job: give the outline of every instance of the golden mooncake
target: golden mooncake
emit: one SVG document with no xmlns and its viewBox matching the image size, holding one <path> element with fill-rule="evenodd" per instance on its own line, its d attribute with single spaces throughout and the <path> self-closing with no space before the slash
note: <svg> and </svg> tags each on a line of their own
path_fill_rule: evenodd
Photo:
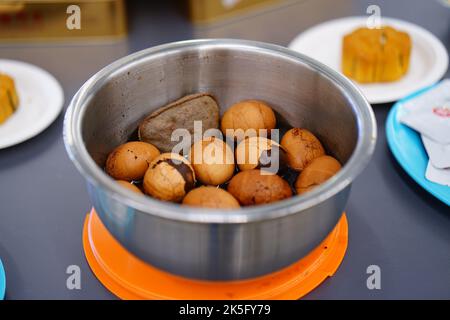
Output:
<svg viewBox="0 0 450 320">
<path fill-rule="evenodd" d="M 14 82 L 12 78 L 4 74 L 0 74 L 0 124 L 4 123 L 16 110 L 18 106 L 19 101 Z"/>
<path fill-rule="evenodd" d="M 399 31 L 389 26 L 384 26 L 378 29 L 358 28 L 343 38 L 342 55 L 342 69 L 344 74 L 350 78 L 361 83 L 386 82 L 394 81 L 399 79 L 406 74 L 408 70 L 412 44 L 410 37 L 407 33 Z"/>
</svg>

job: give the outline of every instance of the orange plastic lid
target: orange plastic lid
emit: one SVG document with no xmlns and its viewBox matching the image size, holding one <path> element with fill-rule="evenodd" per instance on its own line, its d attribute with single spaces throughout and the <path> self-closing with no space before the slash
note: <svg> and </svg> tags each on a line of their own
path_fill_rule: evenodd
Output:
<svg viewBox="0 0 450 320">
<path fill-rule="evenodd" d="M 292 265 L 271 274 L 248 280 L 223 282 L 194 280 L 174 275 L 153 267 L 131 254 L 116 241 L 103 225 L 96 213 L 93 209 L 86 218 L 83 233 L 83 246 L 88 263 L 96 276 L 104 286 L 121 299 L 205 299 L 209 300 L 220 299 L 224 300 L 235 299 L 299 299 L 314 289 L 328 277 L 333 275 L 342 261 L 347 247 L 348 233 L 347 219 L 344 213 L 335 228 L 322 243 L 305 257 Z"/>
</svg>

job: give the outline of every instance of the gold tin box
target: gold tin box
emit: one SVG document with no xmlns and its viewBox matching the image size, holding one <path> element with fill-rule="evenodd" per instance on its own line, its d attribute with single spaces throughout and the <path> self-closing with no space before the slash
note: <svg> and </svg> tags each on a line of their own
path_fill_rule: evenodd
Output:
<svg viewBox="0 0 450 320">
<path fill-rule="evenodd" d="M 199 24 L 214 22 L 221 19 L 232 17 L 239 14 L 247 12 L 254 9 L 259 9 L 265 6 L 282 3 L 284 0 L 189 0 L 189 11 L 191 20 L 195 23 L 201 23 Z"/>
<path fill-rule="evenodd" d="M 126 17 L 124 0 L 16 0 L 0 0 L 0 42 L 40 40 L 57 40 L 70 41 L 80 39 L 113 39 L 120 38 L 126 35 Z"/>
</svg>

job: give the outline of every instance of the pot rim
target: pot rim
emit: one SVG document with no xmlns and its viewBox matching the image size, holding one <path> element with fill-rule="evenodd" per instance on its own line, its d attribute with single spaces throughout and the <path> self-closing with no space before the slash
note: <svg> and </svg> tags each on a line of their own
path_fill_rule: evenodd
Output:
<svg viewBox="0 0 450 320">
<path fill-rule="evenodd" d="M 74 96 L 66 112 L 64 122 L 64 140 L 67 153 L 82 175 L 96 188 L 101 188 L 109 196 L 117 201 L 147 214 L 167 219 L 196 223 L 246 223 L 279 218 L 301 212 L 327 200 L 351 184 L 354 179 L 369 163 L 375 148 L 377 132 L 376 120 L 371 107 L 361 92 L 349 79 L 321 63 L 305 55 L 277 45 L 247 40 L 223 39 L 197 39 L 170 43 L 157 46 L 140 51 L 124 57 L 112 63 L 101 70 L 89 79 Z M 137 194 L 120 186 L 99 167 L 88 153 L 82 137 L 82 121 L 87 104 L 99 87 L 103 87 L 114 74 L 143 59 L 170 51 L 188 49 L 213 47 L 232 48 L 263 52 L 302 62 L 330 79 L 342 88 L 347 95 L 354 101 L 353 111 L 356 116 L 358 131 L 357 143 L 350 158 L 338 173 L 326 182 L 301 197 L 293 197 L 274 203 L 231 210 L 192 208 L 173 203 L 165 202 Z"/>
</svg>

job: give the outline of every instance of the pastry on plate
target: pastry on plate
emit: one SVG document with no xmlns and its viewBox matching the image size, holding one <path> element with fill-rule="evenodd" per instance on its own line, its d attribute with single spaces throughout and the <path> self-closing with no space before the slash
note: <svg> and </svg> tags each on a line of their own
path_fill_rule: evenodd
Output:
<svg viewBox="0 0 450 320">
<path fill-rule="evenodd" d="M 0 124 L 4 123 L 16 110 L 18 106 L 19 101 L 14 82 L 12 78 L 4 74 L 0 74 Z"/>
<path fill-rule="evenodd" d="M 410 36 L 405 32 L 400 31 L 388 26 L 384 26 L 376 29 L 371 29 L 363 27 L 355 30 L 343 37 L 342 56 L 342 69 L 344 74 L 350 78 L 361 83 L 388 82 L 398 80 L 408 72 L 412 44 Z"/>
</svg>

